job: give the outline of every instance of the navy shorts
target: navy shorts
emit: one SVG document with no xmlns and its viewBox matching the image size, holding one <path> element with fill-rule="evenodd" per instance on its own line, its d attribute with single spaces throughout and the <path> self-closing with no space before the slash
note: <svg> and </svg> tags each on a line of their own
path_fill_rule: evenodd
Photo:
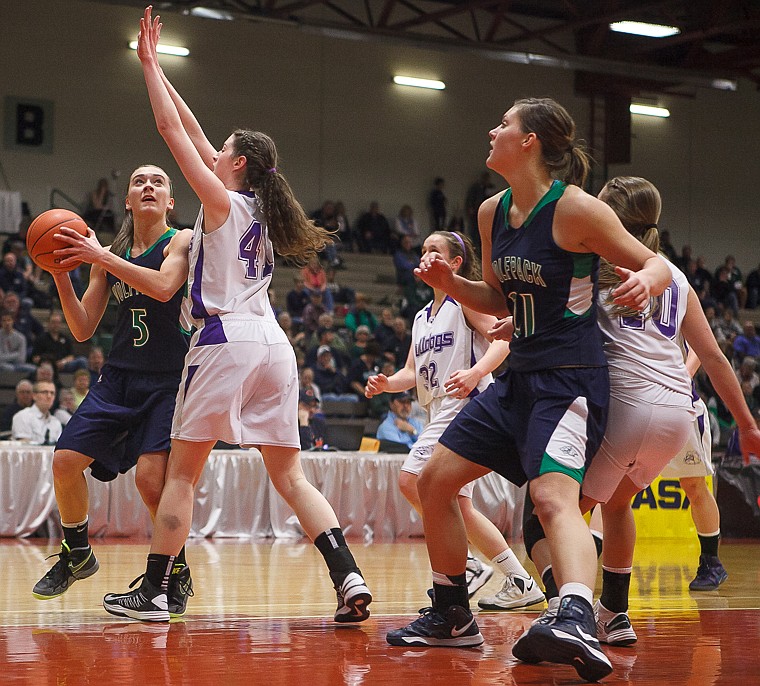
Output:
<svg viewBox="0 0 760 686">
<path fill-rule="evenodd" d="M 494 471 L 519 486 L 547 472 L 562 472 L 581 482 L 586 468 L 601 444 L 606 426 L 609 397 L 609 380 L 607 367 L 584 367 L 580 368 L 556 368 L 532 372 L 516 372 L 508 370 L 497 378 L 487 389 L 468 403 L 447 428 L 439 440 L 442 445 L 468 460 Z"/>
<path fill-rule="evenodd" d="M 90 390 L 64 429 L 56 445 L 56 450 L 72 450 L 95 460 L 90 467 L 93 477 L 101 481 L 109 481 L 133 468 L 141 454 L 169 451 L 172 420 L 181 371 L 169 373 L 137 372 L 105 365 L 98 381 Z"/>
</svg>

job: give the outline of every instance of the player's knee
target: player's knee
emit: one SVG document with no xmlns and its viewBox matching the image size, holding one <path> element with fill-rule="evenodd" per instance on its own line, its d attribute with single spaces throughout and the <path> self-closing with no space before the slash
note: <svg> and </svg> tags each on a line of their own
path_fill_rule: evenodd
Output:
<svg viewBox="0 0 760 686">
<path fill-rule="evenodd" d="M 155 512 L 160 501 L 163 483 L 159 483 L 152 479 L 148 475 L 138 472 L 135 475 L 135 483 L 138 491 L 144 503 L 150 512 Z"/>
<path fill-rule="evenodd" d="M 402 471 L 399 476 L 398 482 L 399 488 L 403 496 L 411 503 L 415 505 L 419 503 L 419 496 L 417 488 L 417 483 L 418 479 L 416 475 Z"/>
<path fill-rule="evenodd" d="M 59 483 L 79 479 L 83 473 L 86 467 L 86 463 L 82 460 L 78 454 L 63 450 L 54 452 L 52 465 L 53 479 Z"/>
</svg>

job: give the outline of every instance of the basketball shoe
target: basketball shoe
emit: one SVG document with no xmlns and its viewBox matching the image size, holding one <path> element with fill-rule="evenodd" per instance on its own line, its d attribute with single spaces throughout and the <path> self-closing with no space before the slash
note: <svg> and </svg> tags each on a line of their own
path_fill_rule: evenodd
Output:
<svg viewBox="0 0 760 686">
<path fill-rule="evenodd" d="M 544 661 L 572 665 L 580 677 L 587 681 L 595 682 L 613 672 L 610 661 L 602 651 L 596 636 L 596 625 L 592 606 L 581 597 L 571 595 L 562 598 L 556 617 L 551 621 L 534 623 L 527 632 L 513 647 L 513 656 L 528 662 Z"/>
<path fill-rule="evenodd" d="M 524 577 L 513 574 L 506 576 L 502 589 L 493 596 L 482 597 L 478 601 L 478 605 L 481 609 L 490 610 L 506 610 L 520 608 L 541 602 L 546 598 L 538 585 L 532 577 Z"/>
<path fill-rule="evenodd" d="M 468 553 L 465 575 L 469 598 L 472 598 L 474 594 L 488 582 L 493 574 L 493 568 L 484 564 L 477 558 Z"/>
<path fill-rule="evenodd" d="M 594 606 L 594 613 L 596 621 L 597 637 L 600 642 L 610 645 L 619 646 L 627 646 L 631 645 L 637 641 L 637 636 L 632 626 L 629 618 L 626 612 L 616 613 L 612 612 L 602 605 L 600 601 L 597 601 Z"/>
<path fill-rule="evenodd" d="M 64 539 L 61 544 L 61 551 L 48 557 L 60 557 L 54 565 L 34 587 L 32 593 L 35 598 L 42 600 L 52 599 L 61 595 L 76 581 L 93 575 L 99 570 L 99 563 L 95 557 L 91 547 L 70 549 Z"/>
<path fill-rule="evenodd" d="M 714 591 L 729 577 L 720 560 L 717 556 L 706 555 L 702 554 L 700 557 L 699 564 L 696 576 L 689 585 L 689 590 L 694 591 Z"/>
<path fill-rule="evenodd" d="M 361 575 L 355 572 L 350 572 L 336 590 L 338 605 L 334 617 L 334 621 L 344 623 L 365 621 L 370 615 L 369 605 L 372 601 L 372 596 L 370 591 Z"/>
<path fill-rule="evenodd" d="M 168 610 L 171 618 L 178 618 L 183 616 L 186 610 L 188 598 L 194 596 L 193 585 L 189 567 L 185 565 L 173 568 L 170 579 L 168 592 L 167 596 L 168 600 Z"/>
<path fill-rule="evenodd" d="M 113 615 L 153 622 L 168 622 L 170 618 L 167 595 L 164 591 L 153 586 L 143 574 L 130 584 L 130 588 L 134 587 L 138 581 L 142 581 L 141 585 L 135 590 L 122 594 L 108 594 L 104 597 L 103 604 L 106 611 Z"/>
<path fill-rule="evenodd" d="M 536 624 L 547 625 L 553 622 L 556 617 L 559 607 L 559 597 L 553 597 L 548 602 L 547 608 L 538 616 L 516 641 L 513 646 L 512 654 L 520 660 L 524 662 L 534 664 L 540 661 L 539 656 L 533 652 L 531 645 L 531 640 L 527 638 L 529 632 L 531 627 Z"/>
<path fill-rule="evenodd" d="M 480 633 L 474 617 L 469 610 L 460 606 L 452 605 L 443 613 L 431 607 L 420 609 L 420 616 L 406 627 L 388 632 L 386 638 L 390 645 L 401 646 L 473 647 L 481 645 L 484 640 Z"/>
</svg>

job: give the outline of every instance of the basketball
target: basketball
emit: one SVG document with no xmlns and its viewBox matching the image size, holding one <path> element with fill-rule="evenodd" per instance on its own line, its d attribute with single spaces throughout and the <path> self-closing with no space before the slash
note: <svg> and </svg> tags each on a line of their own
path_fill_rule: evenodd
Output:
<svg viewBox="0 0 760 686">
<path fill-rule="evenodd" d="M 70 247 L 66 243 L 54 237 L 62 226 L 67 226 L 83 235 L 87 233 L 88 226 L 79 215 L 66 209 L 52 209 L 44 212 L 34 219 L 29 227 L 26 238 L 27 252 L 36 265 L 48 271 L 60 271 L 58 264 L 63 258 L 53 255 L 54 250 Z M 68 267 L 66 271 L 73 269 L 80 264 L 79 262 Z"/>
</svg>

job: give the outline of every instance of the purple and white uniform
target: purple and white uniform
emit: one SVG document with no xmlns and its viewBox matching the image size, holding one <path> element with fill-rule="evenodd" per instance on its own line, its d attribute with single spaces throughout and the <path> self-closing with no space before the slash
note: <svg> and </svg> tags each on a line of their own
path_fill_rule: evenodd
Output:
<svg viewBox="0 0 760 686">
<path fill-rule="evenodd" d="M 444 384 L 454 372 L 472 367 L 487 351 L 489 343 L 483 336 L 468 325 L 461 305 L 447 295 L 436 313 L 433 315 L 433 300 L 416 314 L 412 329 L 412 339 L 418 401 L 427 412 L 427 422 L 402 467 L 403 471 L 418 474 L 429 458 L 441 434 L 470 399 L 484 390 L 493 380 L 490 374 L 483 377 L 468 398 L 459 399 L 446 395 Z M 473 482 L 463 488 L 459 495 L 472 496 Z"/>
<path fill-rule="evenodd" d="M 630 318 L 613 314 L 613 306 L 609 301 L 610 290 L 600 292 L 598 302 L 600 313 L 599 320 L 610 377 L 610 402 L 607 428 L 602 445 L 592 461 L 583 481 L 582 492 L 600 502 L 606 502 L 626 475 L 641 489 L 649 485 L 685 444 L 691 433 L 695 415 L 692 398 L 691 382 L 683 360 L 680 330 L 686 310 L 689 285 L 684 275 L 668 261 L 672 276 L 671 284 L 655 301 L 654 310 Z"/>
<path fill-rule="evenodd" d="M 196 221 L 190 251 L 189 295 L 185 305 L 185 314 L 197 329 L 192 338 L 178 395 L 171 437 L 191 441 L 219 440 L 243 446 L 264 445 L 300 447 L 297 422 L 298 387 L 295 354 L 285 334 L 276 321 L 267 294 L 274 264 L 274 252 L 257 198 L 254 194 L 229 191 L 230 213 L 225 223 L 213 232 L 203 233 L 203 207 Z"/>
</svg>

